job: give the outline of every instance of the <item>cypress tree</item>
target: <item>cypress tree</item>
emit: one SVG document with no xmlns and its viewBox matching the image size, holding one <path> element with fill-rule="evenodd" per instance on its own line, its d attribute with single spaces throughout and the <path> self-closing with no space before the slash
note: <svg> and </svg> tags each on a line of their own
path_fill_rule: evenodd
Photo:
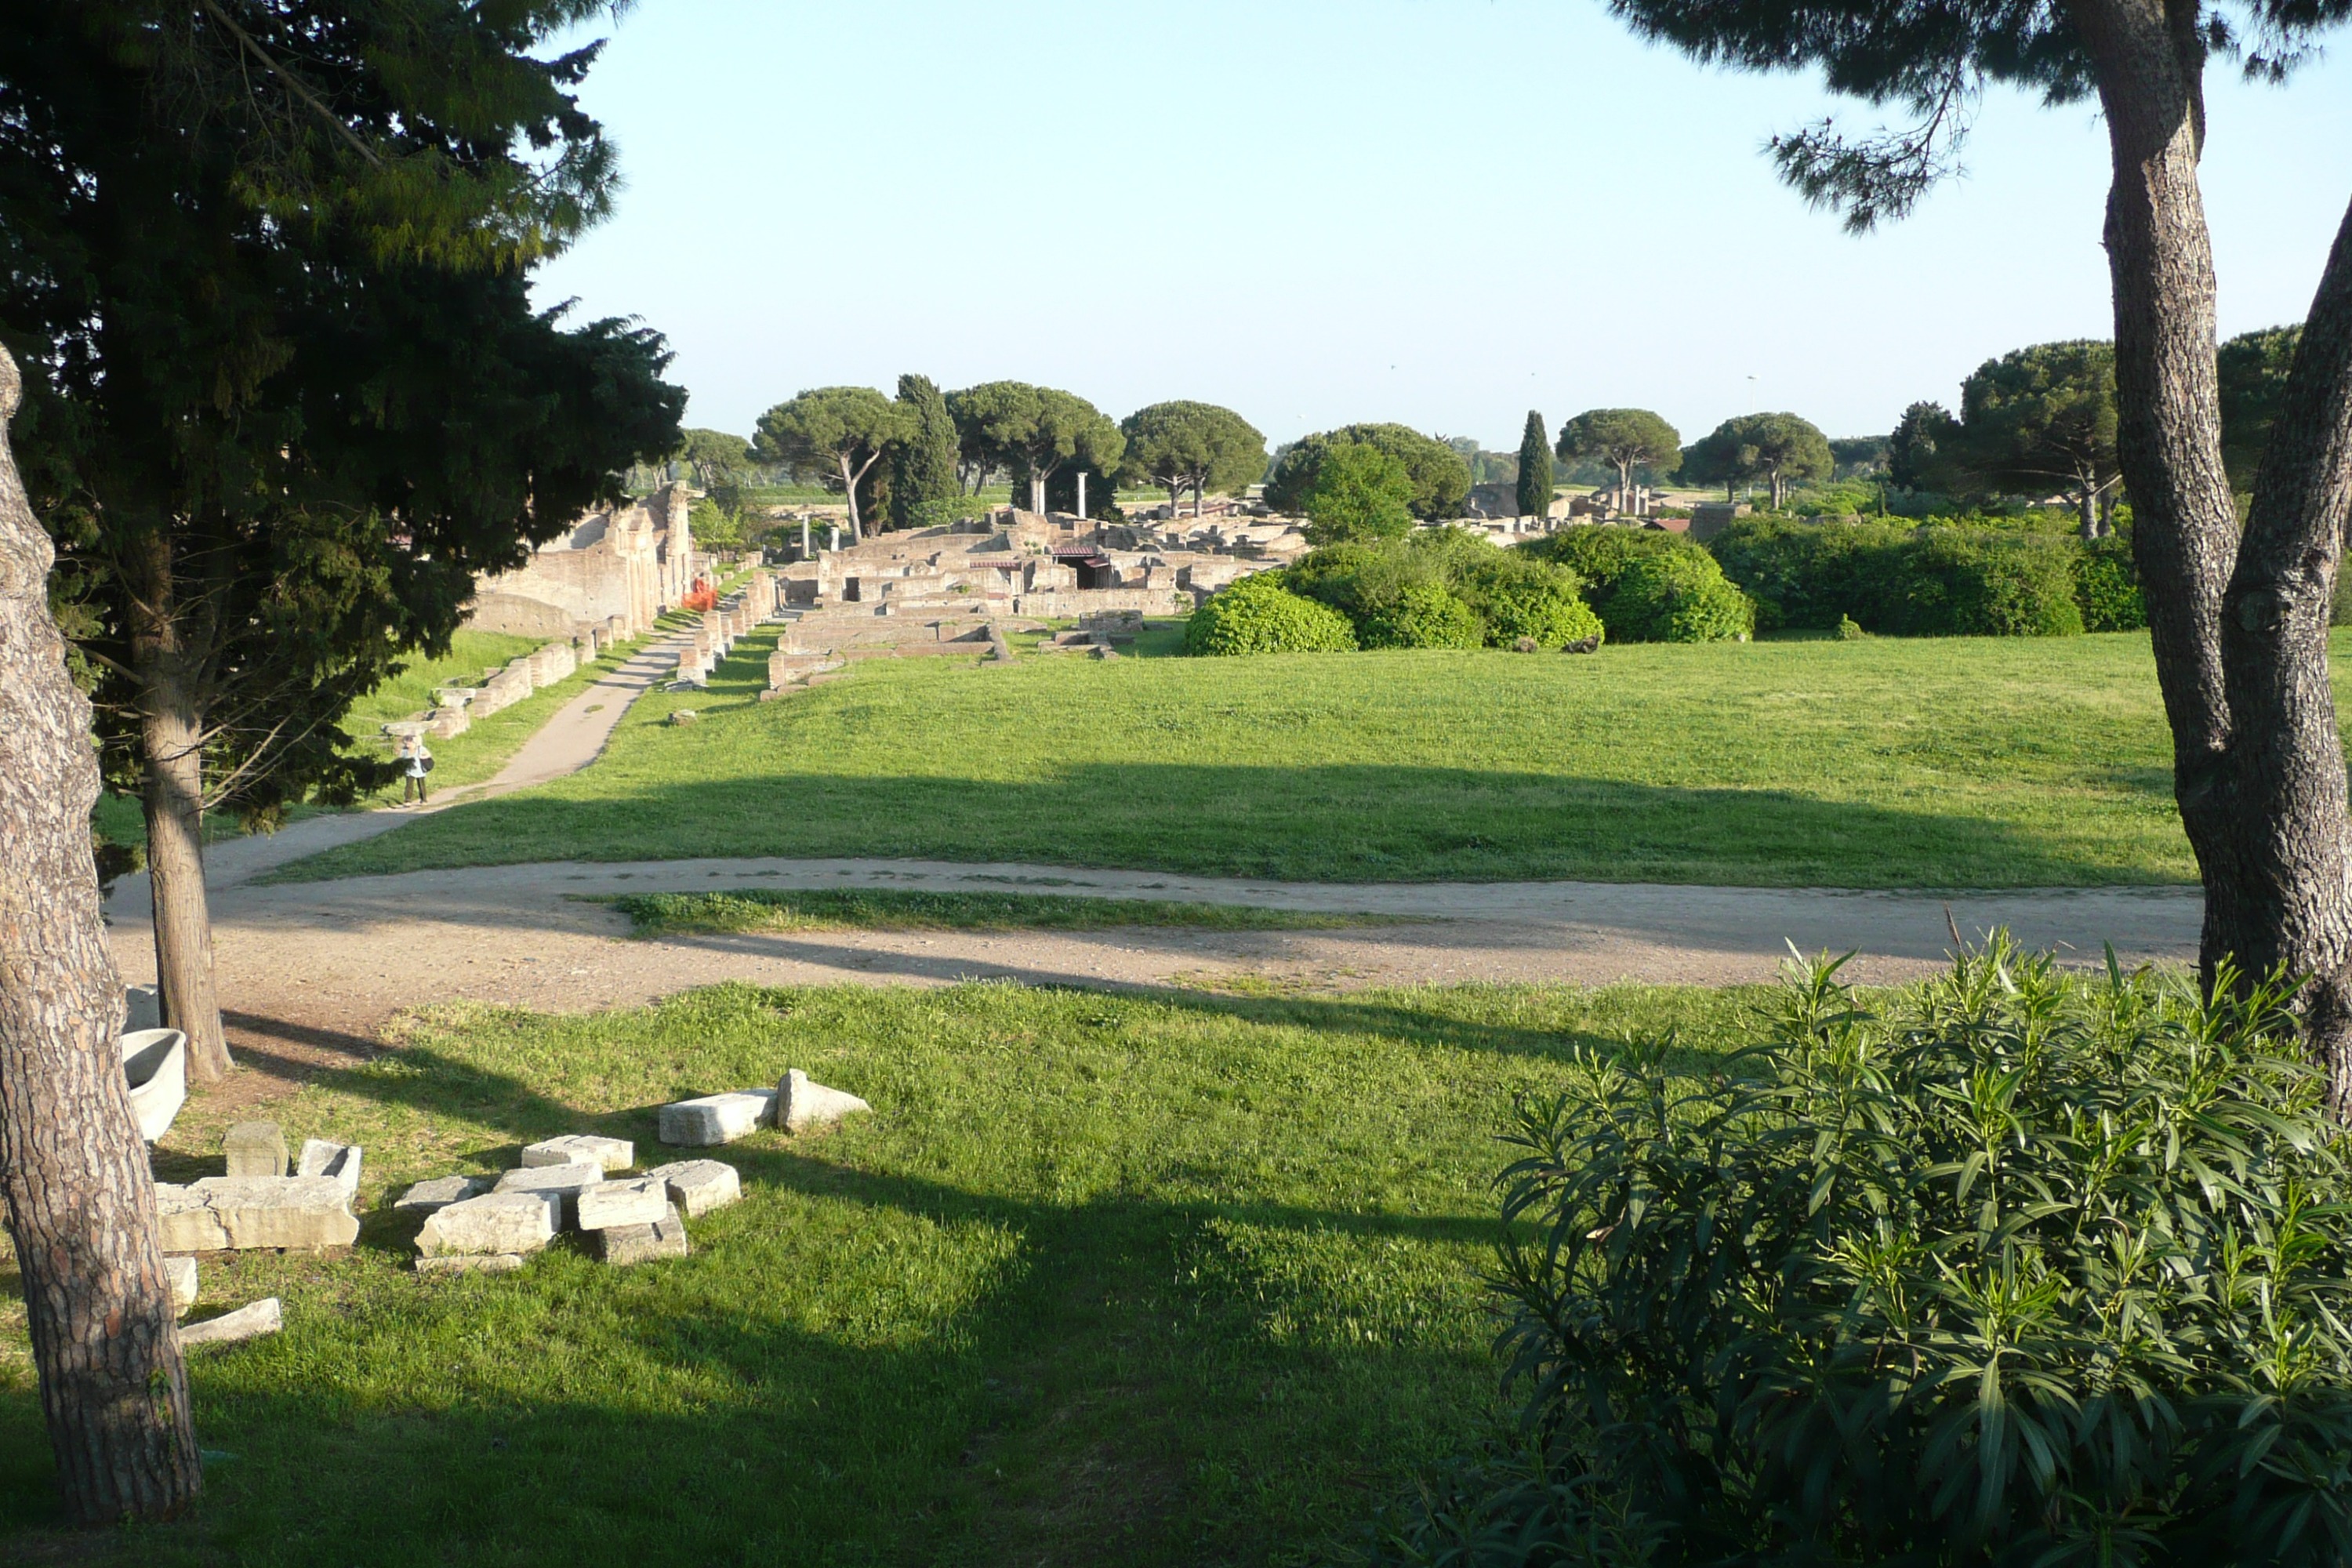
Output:
<svg viewBox="0 0 2352 1568">
<path fill-rule="evenodd" d="M 919 374 L 901 374 L 898 384 L 898 399 L 907 411 L 912 434 L 896 445 L 890 466 L 887 503 L 893 528 L 935 526 L 947 521 L 961 493 L 958 471 L 959 441 L 957 429 L 940 389 L 929 378 Z"/>
<path fill-rule="evenodd" d="M 1547 516 L 1552 500 L 1553 481 L 1550 449 L 1542 416 L 1532 409 L 1528 415 L 1518 455 L 1517 501 L 1520 515 Z"/>
</svg>

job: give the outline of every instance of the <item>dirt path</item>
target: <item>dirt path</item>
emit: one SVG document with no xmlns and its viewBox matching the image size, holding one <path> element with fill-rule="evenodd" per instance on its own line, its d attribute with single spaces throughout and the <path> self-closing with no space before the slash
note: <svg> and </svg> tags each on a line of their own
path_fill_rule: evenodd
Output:
<svg viewBox="0 0 2352 1568">
<path fill-rule="evenodd" d="M 1570 981 L 1725 984 L 1769 979 L 1789 950 L 1859 950 L 1854 973 L 1880 981 L 1916 976 L 1937 967 L 1952 943 L 1947 914 L 1970 937 L 1995 925 L 2094 963 L 2110 941 L 2126 962 L 2193 959 L 2201 906 L 2195 889 L 2103 889 L 1937 894 L 1585 883 L 1302 884 L 1034 866 L 911 861 L 749 859 L 478 868 L 268 887 L 226 886 L 215 895 L 216 954 L 234 1046 L 267 1077 L 297 1077 L 322 1061 L 366 1055 L 386 1018 L 417 1003 L 462 998 L 564 1012 L 636 1004 L 724 978 L 763 984 L 942 984 L 982 976 L 1080 985 L 1213 985 L 1337 990 L 1423 983 Z M 742 887 L 878 887 L 1163 899 L 1390 915 L 1409 924 L 1298 932 L 1170 931 L 790 933 L 638 941 L 598 895 Z M 128 982 L 152 979 L 152 947 L 143 920 L 118 920 L 112 938 Z"/>
</svg>

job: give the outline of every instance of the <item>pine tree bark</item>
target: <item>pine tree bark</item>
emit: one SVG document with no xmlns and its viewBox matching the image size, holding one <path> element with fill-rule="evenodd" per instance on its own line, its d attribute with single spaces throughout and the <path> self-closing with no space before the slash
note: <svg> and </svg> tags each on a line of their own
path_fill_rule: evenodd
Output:
<svg viewBox="0 0 2352 1568">
<path fill-rule="evenodd" d="M 68 1510 L 85 1523 L 170 1517 L 187 1508 L 201 1489 L 200 1461 L 157 1231 L 154 1189 L 115 1043 L 123 1011 L 120 982 L 103 935 L 88 819 L 99 788 L 89 705 L 71 683 L 45 594 L 53 552 L 33 513 L 0 430 L 0 840 L 8 849 L 0 859 L 0 1190 L 20 1269 L 43 1407 Z M 21 389 L 14 361 L 0 348 L 0 426 L 15 415 Z"/>
<path fill-rule="evenodd" d="M 141 700 L 140 725 L 152 927 L 161 1006 L 165 1024 L 187 1034 L 189 1075 L 198 1084 L 218 1082 L 233 1066 L 220 1016 L 203 860 L 203 719 L 195 690 L 195 665 L 176 595 L 170 541 L 159 528 L 149 534 L 131 564 L 137 584 L 131 656 Z"/>
<path fill-rule="evenodd" d="M 2199 7 L 2183 0 L 2076 0 L 2073 12 L 2092 58 L 2110 135 L 2114 171 L 2105 229 L 2116 311 L 2118 457 L 2135 507 L 2135 551 L 2147 593 L 2157 670 L 2175 743 L 2175 793 L 2206 895 L 2200 963 L 2209 989 L 2228 963 L 2252 975 L 2281 966 L 2305 984 L 2301 1003 L 2308 1047 L 2327 1073 L 2338 1118 L 2352 1119 L 2352 836 L 2347 835 L 2345 767 L 2326 665 L 2326 622 L 2352 489 L 2352 214 L 2332 253 L 2290 382 L 2288 411 L 2275 426 L 2242 542 L 2221 454 L 2214 272 L 2197 174 L 2204 122 Z"/>
</svg>

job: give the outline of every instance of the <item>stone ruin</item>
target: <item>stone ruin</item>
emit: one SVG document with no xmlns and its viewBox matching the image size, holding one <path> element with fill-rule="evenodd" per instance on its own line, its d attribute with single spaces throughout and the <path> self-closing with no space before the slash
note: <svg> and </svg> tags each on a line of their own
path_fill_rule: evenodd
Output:
<svg viewBox="0 0 2352 1568">
<path fill-rule="evenodd" d="M 820 682 L 849 663 L 871 658 L 961 655 L 1011 660 L 1007 633 L 1041 630 L 1048 620 L 1077 620 L 1079 631 L 1059 635 L 1049 647 L 1107 655 L 1150 616 L 1183 616 L 1217 590 L 1255 573 L 1286 565 L 1307 549 L 1299 520 L 1229 510 L 1209 517 L 1150 518 L 1115 524 L 1003 507 L 985 517 L 939 528 L 885 534 L 776 570 L 779 610 L 789 621 L 770 663 L 769 695 L 774 696 Z"/>
</svg>

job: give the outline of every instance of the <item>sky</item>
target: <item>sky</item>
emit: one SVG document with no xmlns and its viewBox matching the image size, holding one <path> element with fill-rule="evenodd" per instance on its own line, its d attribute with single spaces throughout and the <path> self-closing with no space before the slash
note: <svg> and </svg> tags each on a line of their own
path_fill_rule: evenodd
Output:
<svg viewBox="0 0 2352 1568">
<path fill-rule="evenodd" d="M 2105 134 L 2092 105 L 2051 109 L 2011 92 L 1987 98 L 1963 155 L 1966 171 L 1904 221 L 1858 239 L 1779 183 L 1761 150 L 1767 137 L 1833 113 L 1858 131 L 1879 121 L 1803 76 L 1731 75 L 1634 39 L 1593 0 L 870 0 L 819 5 L 761 0 L 640 0 L 615 27 L 582 97 L 618 144 L 625 182 L 615 214 L 540 274 L 541 303 L 576 300 L 579 318 L 635 317 L 667 336 L 692 424 L 750 434 L 760 412 L 802 389 L 927 374 L 946 388 L 1004 377 L 1069 388 L 1116 417 L 1169 397 L 1229 405 L 1277 441 L 1352 421 L 1390 420 L 1511 450 L 1531 407 L 1550 424 L 1590 406 L 1652 406 L 1693 439 L 1735 414 L 1787 408 L 1841 436 L 1885 433 L 1913 400 L 1957 401 L 1958 382 L 1982 360 L 2032 342 L 2112 334 L 2100 226 L 2107 177 Z M 2352 34 L 2284 89 L 2247 86 L 2224 64 L 2211 71 L 2205 185 L 2227 335 L 2303 317 L 2352 188 Z"/>
</svg>

